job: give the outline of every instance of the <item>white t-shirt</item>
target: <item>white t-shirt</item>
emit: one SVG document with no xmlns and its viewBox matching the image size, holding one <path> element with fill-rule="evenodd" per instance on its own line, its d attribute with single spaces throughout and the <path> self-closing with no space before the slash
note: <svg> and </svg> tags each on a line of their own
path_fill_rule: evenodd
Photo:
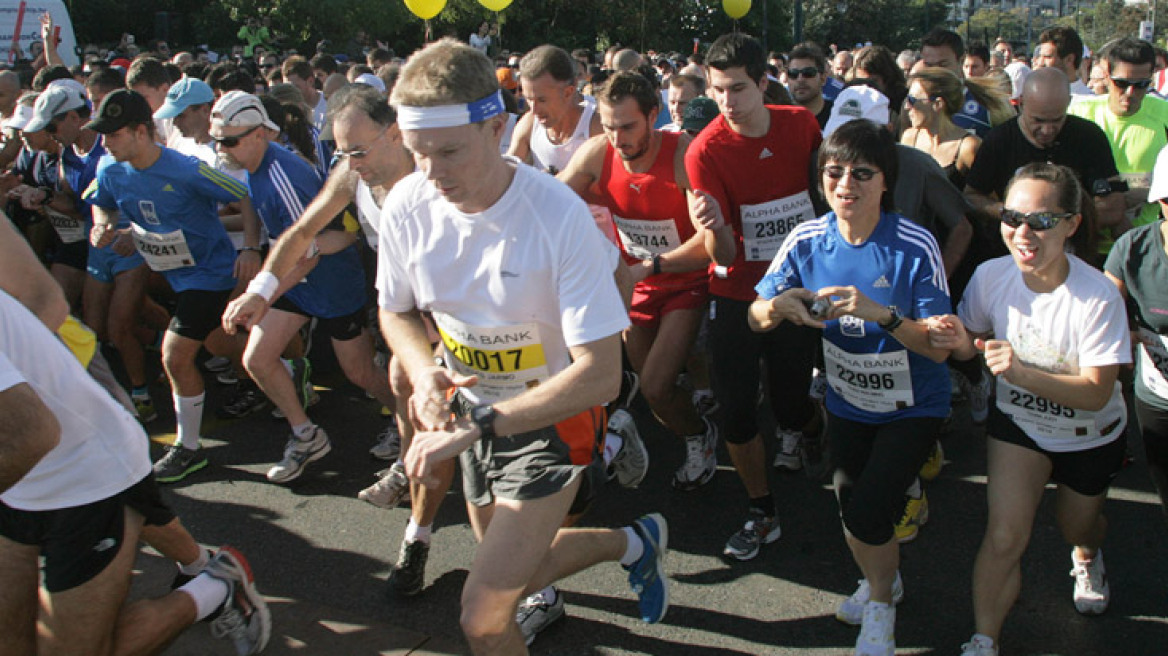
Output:
<svg viewBox="0 0 1168 656">
<path fill-rule="evenodd" d="M 378 248 L 378 231 L 375 224 L 379 219 L 381 208 L 377 203 L 367 183 L 359 179 L 356 186 L 355 199 L 358 220 L 365 235 L 367 243 L 375 252 Z"/>
<path fill-rule="evenodd" d="M 34 315 L 7 293 L 0 291 L 0 392 L 26 382 L 54 414 L 60 425 L 60 442 L 18 482 L 0 496 L 0 501 L 16 510 L 43 511 L 83 505 L 111 497 L 130 487 L 149 474 L 151 467 L 148 450 L 148 438 L 136 419 L 99 386 L 62 342 Z"/>
<path fill-rule="evenodd" d="M 469 36 L 469 45 L 474 48 L 486 55 L 491 44 L 491 36 L 480 36 L 477 32 Z"/>
<path fill-rule="evenodd" d="M 497 203 L 483 213 L 465 214 L 446 201 L 422 173 L 414 173 L 395 185 L 383 206 L 379 227 L 378 286 L 380 307 L 395 313 L 415 309 L 432 312 L 445 346 L 449 367 L 481 377 L 478 385 L 464 390 L 473 403 L 492 403 L 513 397 L 564 370 L 571 362 L 569 348 L 617 334 L 630 324 L 613 278 L 619 254 L 596 228 L 588 208 L 568 186 L 509 157 L 507 162 L 516 169 L 513 182 Z"/>
<path fill-rule="evenodd" d="M 971 279 L 957 313 L 971 333 L 991 333 L 995 339 L 1008 339 L 1021 362 L 1049 373 L 1078 374 L 1081 368 L 1131 363 L 1132 357 L 1125 306 L 1115 286 L 1102 274 L 1072 255 L 1067 255 L 1071 266 L 1065 283 L 1050 293 L 1037 293 L 1028 288 L 1011 256 L 1003 256 L 982 264 Z M 997 406 L 1043 449 L 1056 452 L 1081 451 L 1109 443 L 1121 434 L 1126 424 L 1126 409 L 1118 380 L 1104 409 L 1094 412 L 1063 407 L 1010 384 L 998 376 Z"/>
</svg>

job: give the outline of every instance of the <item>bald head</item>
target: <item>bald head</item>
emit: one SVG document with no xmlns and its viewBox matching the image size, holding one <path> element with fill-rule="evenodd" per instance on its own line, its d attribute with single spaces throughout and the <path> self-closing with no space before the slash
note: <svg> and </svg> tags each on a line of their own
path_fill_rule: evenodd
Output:
<svg viewBox="0 0 1168 656">
<path fill-rule="evenodd" d="M 632 49 L 625 49 L 616 53 L 613 58 L 613 69 L 617 71 L 629 71 L 638 67 L 641 63 L 642 59 L 639 53 Z"/>
<path fill-rule="evenodd" d="M 1054 67 L 1046 67 L 1034 70 L 1027 76 L 1023 86 L 1021 99 L 1023 104 L 1036 102 L 1047 105 L 1056 105 L 1066 108 L 1071 100 L 1070 83 L 1066 75 L 1061 69 Z"/>
</svg>

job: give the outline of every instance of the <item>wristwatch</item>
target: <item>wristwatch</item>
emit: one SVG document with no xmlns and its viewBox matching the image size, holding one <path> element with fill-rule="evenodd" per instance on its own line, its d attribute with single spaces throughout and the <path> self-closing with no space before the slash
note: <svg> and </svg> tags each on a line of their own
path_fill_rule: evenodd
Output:
<svg viewBox="0 0 1168 656">
<path fill-rule="evenodd" d="M 900 326 L 903 320 L 896 307 L 891 305 L 887 307 L 890 312 L 890 319 L 886 322 L 877 322 L 879 327 L 886 332 L 890 333 Z"/>
<path fill-rule="evenodd" d="M 469 415 L 470 420 L 479 428 L 481 434 L 481 438 L 492 438 L 496 436 L 494 427 L 494 423 L 497 417 L 497 412 L 494 406 L 483 404 L 473 406 L 470 410 Z"/>
</svg>

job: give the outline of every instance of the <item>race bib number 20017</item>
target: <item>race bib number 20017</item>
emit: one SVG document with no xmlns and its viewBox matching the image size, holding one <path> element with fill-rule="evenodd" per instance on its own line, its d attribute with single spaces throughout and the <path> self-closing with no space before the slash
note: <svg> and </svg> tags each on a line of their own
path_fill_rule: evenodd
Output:
<svg viewBox="0 0 1168 656">
<path fill-rule="evenodd" d="M 458 373 L 477 376 L 479 383 L 465 390 L 476 402 L 494 403 L 514 397 L 544 381 L 549 377 L 545 355 L 536 324 L 531 323 L 486 327 L 470 325 L 448 315 L 435 313 L 434 318 L 448 356 L 448 366 Z"/>
</svg>

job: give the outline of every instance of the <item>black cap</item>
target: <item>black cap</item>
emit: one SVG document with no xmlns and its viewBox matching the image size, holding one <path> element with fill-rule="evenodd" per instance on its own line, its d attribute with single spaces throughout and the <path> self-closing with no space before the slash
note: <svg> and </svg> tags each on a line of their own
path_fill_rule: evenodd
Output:
<svg viewBox="0 0 1168 656">
<path fill-rule="evenodd" d="M 97 116 L 84 127 L 102 134 L 109 134 L 129 125 L 150 124 L 153 120 L 153 113 L 146 99 L 137 92 L 127 89 L 118 89 L 108 94 L 103 101 L 98 109 Z"/>
</svg>

